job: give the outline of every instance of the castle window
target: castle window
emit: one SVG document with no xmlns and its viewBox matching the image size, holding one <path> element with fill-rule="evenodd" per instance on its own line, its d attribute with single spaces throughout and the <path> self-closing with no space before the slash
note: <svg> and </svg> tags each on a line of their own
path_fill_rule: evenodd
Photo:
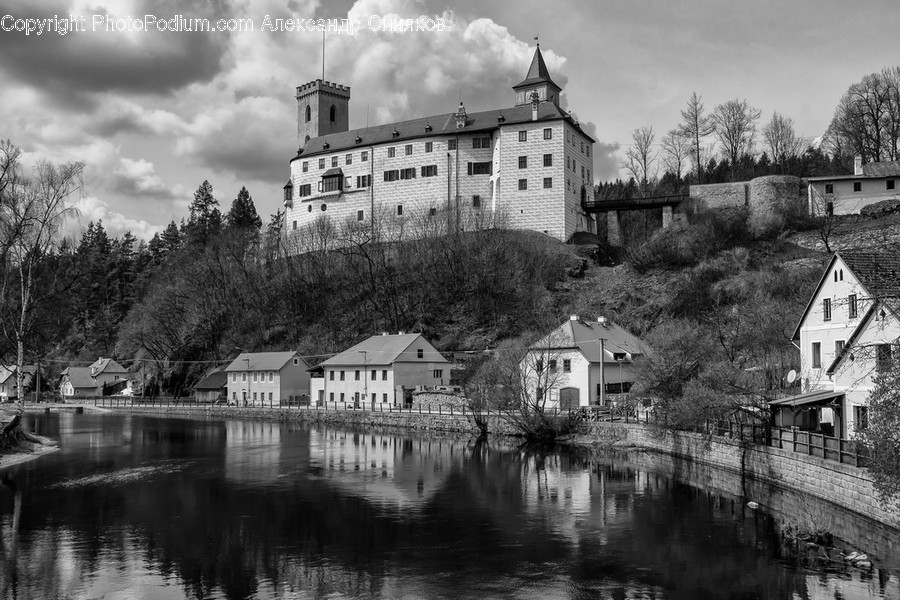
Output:
<svg viewBox="0 0 900 600">
<path fill-rule="evenodd" d="M 473 149 L 480 149 L 481 147 L 481 138 L 477 137 L 472 139 L 472 145 Z"/>
<path fill-rule="evenodd" d="M 295 219 L 293 222 L 293 230 L 296 230 L 297 228 L 297 222 Z"/>
<path fill-rule="evenodd" d="M 861 181 L 855 181 L 857 182 L 853 182 L 853 191 L 856 192 L 861 192 Z"/>
<path fill-rule="evenodd" d="M 472 204 L 473 208 L 477 208 L 476 209 L 481 207 L 481 199 L 480 195 L 473 195 L 472 200 Z"/>
<path fill-rule="evenodd" d="M 527 190 L 527 179 L 519 179 L 518 182 L 518 189 L 521 190 Z"/>
<path fill-rule="evenodd" d="M 365 188 L 371 186 L 371 175 L 364 175 L 360 176 L 357 176 L 357 188 Z"/>
<path fill-rule="evenodd" d="M 357 213 L 357 221 L 363 221 L 364 219 L 364 210 L 359 210 Z"/>
<path fill-rule="evenodd" d="M 331 160 L 331 166 L 333 167 L 337 167 L 338 165 L 338 158 L 337 156 L 333 156 Z"/>
<path fill-rule="evenodd" d="M 305 109 L 305 121 L 308 122 L 311 120 L 311 108 L 308 104 Z"/>
<path fill-rule="evenodd" d="M 335 122 L 336 120 L 336 108 L 333 104 L 330 109 L 329 116 L 330 122 Z"/>
<path fill-rule="evenodd" d="M 518 134 L 518 138 L 519 142 L 526 142 L 527 140 L 527 131 L 519 131 Z"/>
<path fill-rule="evenodd" d="M 429 217 L 434 217 L 436 214 L 436 208 L 432 207 L 429 210 Z"/>
<path fill-rule="evenodd" d="M 405 168 L 400 171 L 400 180 L 411 179 L 416 179 L 416 168 Z"/>
<path fill-rule="evenodd" d="M 388 153 L 388 158 L 394 158 L 395 156 L 396 148 L 394 147 L 389 147 L 387 151 Z"/>
<path fill-rule="evenodd" d="M 323 203 L 320 208 L 321 208 L 321 212 L 322 210 L 323 212 L 327 210 L 327 204 Z"/>
<path fill-rule="evenodd" d="M 519 169 L 523 169 L 527 168 L 527 156 L 519 156 L 518 159 L 518 167 Z"/>
<path fill-rule="evenodd" d="M 312 212 L 313 208 L 312 205 L 308 205 L 308 212 Z"/>
<path fill-rule="evenodd" d="M 570 167 L 570 159 L 567 155 L 566 160 L 566 169 L 567 171 Z"/>
<path fill-rule="evenodd" d="M 326 193 L 328 192 L 341 191 L 343 188 L 344 179 L 342 174 L 338 173 L 337 175 L 325 176 L 324 175 L 320 183 L 320 191 Z"/>
<path fill-rule="evenodd" d="M 306 134 L 304 143 L 308 143 L 310 139 L 310 137 L 311 136 L 307 135 Z"/>
<path fill-rule="evenodd" d="M 352 153 L 348 153 L 345 157 L 345 164 L 347 165 L 351 165 L 352 163 Z"/>
<path fill-rule="evenodd" d="M 424 151 L 427 153 L 431 153 L 433 150 L 433 142 L 426 142 L 425 144 Z"/>
<path fill-rule="evenodd" d="M 583 154 L 584 152 L 584 143 L 582 140 L 580 143 L 580 149 Z"/>
<path fill-rule="evenodd" d="M 384 172 L 384 181 L 387 182 L 395 181 L 399 179 L 399 170 L 389 170 Z"/>
<path fill-rule="evenodd" d="M 589 158 L 591 155 L 591 146 L 588 144 L 586 147 L 586 153 Z"/>
<path fill-rule="evenodd" d="M 307 197 L 311 195 L 311 184 L 306 184 L 298 186 L 298 197 Z"/>
<path fill-rule="evenodd" d="M 552 129 L 550 128 L 544 128 L 543 131 L 543 139 L 548 140 L 552 139 Z"/>
<path fill-rule="evenodd" d="M 405 155 L 409 156 L 413 154 L 413 146 L 412 144 L 408 144 L 406 145 L 405 146 Z"/>
<path fill-rule="evenodd" d="M 553 155 L 551 154 L 544 154 L 543 157 L 543 166 L 546 167 L 552 167 L 553 160 Z"/>
<path fill-rule="evenodd" d="M 401 205 L 397 205 L 397 214 L 398 216 L 402 216 L 403 214 L 403 206 Z"/>
<path fill-rule="evenodd" d="M 543 178 L 543 188 L 547 189 L 552 188 L 552 178 L 546 177 L 548 178 Z"/>
<path fill-rule="evenodd" d="M 585 168 L 582 164 L 581 169 L 581 176 L 583 180 L 585 177 Z"/>
<path fill-rule="evenodd" d="M 492 164 L 489 160 L 488 162 L 469 162 L 467 172 L 468 170 L 468 175 L 483 175 L 485 174 L 490 175 L 492 170 Z"/>
<path fill-rule="evenodd" d="M 325 167 L 325 160 L 324 158 L 320 158 L 319 161 L 319 169 L 324 169 Z"/>
<path fill-rule="evenodd" d="M 361 154 L 361 159 L 360 157 L 361 162 L 367 162 L 368 160 L 368 151 L 362 151 Z"/>
<path fill-rule="evenodd" d="M 571 183 L 569 179 L 567 177 L 566 182 L 566 189 L 569 190 L 571 189 Z"/>
<path fill-rule="evenodd" d="M 448 141 L 448 150 L 456 150 L 457 148 L 457 140 L 455 139 L 451 139 L 449 140 Z"/>
<path fill-rule="evenodd" d="M 308 161 L 303 161 L 302 164 L 302 172 L 306 173 L 307 171 L 308 173 Z"/>
<path fill-rule="evenodd" d="M 421 173 L 422 177 L 432 177 L 437 176 L 437 165 L 427 165 L 421 167 Z"/>
</svg>

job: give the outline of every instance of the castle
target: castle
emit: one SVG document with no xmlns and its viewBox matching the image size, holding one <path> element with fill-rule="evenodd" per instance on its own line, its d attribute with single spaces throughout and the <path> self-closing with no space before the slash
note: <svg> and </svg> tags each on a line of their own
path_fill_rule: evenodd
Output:
<svg viewBox="0 0 900 600">
<path fill-rule="evenodd" d="M 508 228 L 538 231 L 565 242 L 577 231 L 597 232 L 593 217 L 582 210 L 582 202 L 593 198 L 592 171 L 592 139 L 559 104 L 560 88 L 551 78 L 538 45 L 524 80 L 514 86 L 515 106 L 467 114 L 463 103 L 453 112 L 349 131 L 350 87 L 319 79 L 296 88 L 299 150 L 291 160 L 291 178 L 284 187 L 285 229 L 295 251 L 300 252 L 347 232 L 369 230 L 384 235 L 424 235 L 426 231 L 468 230 L 500 225 Z"/>
</svg>

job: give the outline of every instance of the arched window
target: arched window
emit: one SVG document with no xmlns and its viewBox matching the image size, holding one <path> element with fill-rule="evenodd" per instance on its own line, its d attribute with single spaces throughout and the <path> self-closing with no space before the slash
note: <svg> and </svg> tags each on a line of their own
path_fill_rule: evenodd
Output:
<svg viewBox="0 0 900 600">
<path fill-rule="evenodd" d="M 305 138 L 305 143 L 306 143 L 310 140 L 310 136 L 308 135 L 306 135 Z"/>
<path fill-rule="evenodd" d="M 308 122 L 311 120 L 311 107 L 307 104 L 305 111 L 305 121 Z"/>
<path fill-rule="evenodd" d="M 331 122 L 335 122 L 336 118 L 336 108 L 333 104 L 330 109 L 330 120 Z"/>
</svg>

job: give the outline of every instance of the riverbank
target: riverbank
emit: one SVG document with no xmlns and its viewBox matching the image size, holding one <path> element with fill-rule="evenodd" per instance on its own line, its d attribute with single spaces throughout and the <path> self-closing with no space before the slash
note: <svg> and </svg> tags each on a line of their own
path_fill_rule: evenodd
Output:
<svg viewBox="0 0 900 600">
<path fill-rule="evenodd" d="M 59 447 L 45 446 L 40 446 L 37 450 L 29 452 L 25 451 L 19 451 L 0 454 L 0 470 L 1 470 L 40 458 L 58 451 Z"/>
</svg>

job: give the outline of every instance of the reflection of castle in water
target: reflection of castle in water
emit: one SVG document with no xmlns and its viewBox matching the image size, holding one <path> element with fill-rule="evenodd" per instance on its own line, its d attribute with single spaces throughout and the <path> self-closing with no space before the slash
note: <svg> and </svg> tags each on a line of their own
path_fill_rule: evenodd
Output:
<svg viewBox="0 0 900 600">
<path fill-rule="evenodd" d="M 311 467 L 344 492 L 364 498 L 371 502 L 393 508 L 412 508 L 423 505 L 443 487 L 451 471 L 451 465 L 460 463 L 463 459 L 462 447 L 457 443 L 433 439 L 412 439 L 379 433 L 358 433 L 327 429 L 311 431 Z"/>
</svg>

